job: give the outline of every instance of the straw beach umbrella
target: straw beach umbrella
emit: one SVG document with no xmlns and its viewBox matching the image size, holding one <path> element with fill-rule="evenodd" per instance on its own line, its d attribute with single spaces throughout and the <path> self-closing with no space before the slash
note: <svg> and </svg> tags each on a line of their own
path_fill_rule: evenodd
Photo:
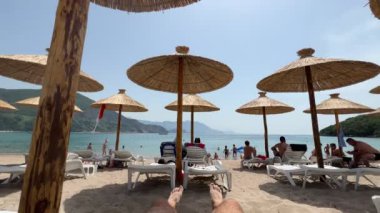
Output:
<svg viewBox="0 0 380 213">
<path fill-rule="evenodd" d="M 315 148 L 319 167 L 323 169 L 323 163 L 316 109 L 314 91 L 324 90 L 337 88 L 357 83 L 368 79 L 374 77 L 379 74 L 380 70 L 379 66 L 373 63 L 367 62 L 350 60 L 321 58 L 313 57 L 314 49 L 309 48 L 298 51 L 299 59 L 282 68 L 275 73 L 261 80 L 257 85 L 258 88 L 265 91 L 276 92 L 308 92 L 310 105 L 312 123 Z"/>
<path fill-rule="evenodd" d="M 101 108 L 104 104 L 105 108 L 104 109 L 112 111 L 117 111 L 118 113 L 117 135 L 116 138 L 115 150 L 117 151 L 119 146 L 119 139 L 121 124 L 121 113 L 124 112 L 144 112 L 149 111 L 142 104 L 134 100 L 125 94 L 126 89 L 119 89 L 119 93 L 108 98 L 102 99 L 92 104 L 91 106 L 95 108 Z"/>
<path fill-rule="evenodd" d="M 268 138 L 267 124 L 266 117 L 267 114 L 278 114 L 290 112 L 294 110 L 294 108 L 287 105 L 281 102 L 271 99 L 266 96 L 266 92 L 259 92 L 259 98 L 245 104 L 235 111 L 241 113 L 246 114 L 250 114 L 263 115 L 264 128 L 265 148 L 266 157 L 269 157 Z"/>
<path fill-rule="evenodd" d="M 370 8 L 373 14 L 376 18 L 380 19 L 380 0 L 369 0 Z"/>
<path fill-rule="evenodd" d="M 331 97 L 329 99 L 325 100 L 316 106 L 316 112 L 319 114 L 334 114 L 335 116 L 336 128 L 337 136 L 339 135 L 340 125 L 339 118 L 339 114 L 356 114 L 361 113 L 372 112 L 375 110 L 368 107 L 339 97 L 339 93 L 333 93 L 335 94 L 330 94 Z M 307 113 L 310 113 L 310 109 L 308 109 L 303 112 Z M 339 146 L 341 152 L 342 152 L 342 148 L 343 147 Z"/>
<path fill-rule="evenodd" d="M 220 109 L 211 103 L 206 100 L 195 94 L 188 94 L 190 95 L 185 95 L 183 98 L 183 111 L 186 112 L 191 112 L 191 143 L 195 142 L 194 141 L 194 112 L 206 112 L 219 111 Z M 175 101 L 164 107 L 166 108 L 166 109 L 174 111 L 178 111 L 178 103 L 179 102 Z"/>
<path fill-rule="evenodd" d="M 378 86 L 374 88 L 369 91 L 370 93 L 375 94 L 380 94 L 380 86 Z"/>
<path fill-rule="evenodd" d="M 7 102 L 2 100 L 0 100 L 0 109 L 3 110 L 7 110 L 5 111 L 9 110 L 14 111 L 12 110 L 17 110 L 16 108 Z"/>
<path fill-rule="evenodd" d="M 183 93 L 193 94 L 216 90 L 225 86 L 232 80 L 233 74 L 230 68 L 226 65 L 210 59 L 191 55 L 188 54 L 189 48 L 184 46 L 179 46 L 176 48 L 177 54 L 171 55 L 166 55 L 149 58 L 141 61 L 129 68 L 127 72 L 128 78 L 134 82 L 144 87 L 155 90 L 177 93 L 177 98 L 178 108 L 177 115 L 176 158 L 176 171 L 179 183 L 182 183 L 182 129 Z"/>
<path fill-rule="evenodd" d="M 55 20 L 49 55 L 48 57 L 41 95 L 41 103 L 35 124 L 30 151 L 31 159 L 25 172 L 23 188 L 20 199 L 19 212 L 59 212 L 60 204 L 64 175 L 64 167 L 66 160 L 66 153 L 68 148 L 70 128 L 72 121 L 72 116 L 79 79 L 79 75 L 87 26 L 87 22 L 90 0 L 59 0 L 56 12 Z M 193 0 L 177 0 L 175 4 L 163 7 L 167 1 L 163 0 L 145 1 L 138 1 L 147 4 L 146 11 L 153 11 L 171 7 L 184 6 L 188 3 L 196 2 Z M 127 10 L 121 6 L 137 2 L 136 0 L 103 0 L 108 4 L 102 4 L 105 6 L 110 6 Z M 52 129 L 55 134 L 52 134 Z"/>
<path fill-rule="evenodd" d="M 16 104 L 27 106 L 35 107 L 39 106 L 39 103 L 40 97 L 32 97 L 34 98 L 29 98 L 22 100 L 16 102 Z M 79 107 L 75 105 L 74 108 L 74 112 L 83 112 Z"/>
<path fill-rule="evenodd" d="M 44 55 L 0 55 L 0 75 L 14 79 L 35 84 L 42 84 L 44 76 L 46 69 L 47 60 L 48 56 Z M 87 92 L 94 92 L 103 90 L 103 86 L 97 81 L 82 71 L 80 71 L 79 83 L 78 87 L 78 91 Z"/>
<path fill-rule="evenodd" d="M 119 10 L 122 10 L 132 12 L 140 12 L 159 11 L 172 8 L 181 7 L 200 1 L 198 0 L 156 0 L 152 1 L 140 0 L 116 0 L 118 1 L 112 0 L 92 0 L 90 1 L 94 3 L 103 6 Z"/>
</svg>

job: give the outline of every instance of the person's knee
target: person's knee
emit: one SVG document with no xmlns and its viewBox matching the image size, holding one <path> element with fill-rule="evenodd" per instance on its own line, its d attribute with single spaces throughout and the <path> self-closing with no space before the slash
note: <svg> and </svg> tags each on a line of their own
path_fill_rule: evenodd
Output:
<svg viewBox="0 0 380 213">
<path fill-rule="evenodd" d="M 223 202 L 213 210 L 213 213 L 243 213 L 243 210 L 239 203 L 235 200 L 230 198 L 228 199 L 223 200 Z"/>
</svg>

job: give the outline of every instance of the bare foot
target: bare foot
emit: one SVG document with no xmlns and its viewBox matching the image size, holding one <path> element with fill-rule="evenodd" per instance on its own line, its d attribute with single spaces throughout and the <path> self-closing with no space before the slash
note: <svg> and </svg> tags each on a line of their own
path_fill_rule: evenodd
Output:
<svg viewBox="0 0 380 213">
<path fill-rule="evenodd" d="M 168 201 L 169 205 L 173 207 L 174 209 L 176 206 L 176 204 L 180 201 L 184 188 L 183 190 L 182 184 L 181 186 L 174 188 L 171 193 L 168 199 Z"/>
<path fill-rule="evenodd" d="M 215 208 L 220 205 L 223 201 L 223 198 L 221 190 L 222 189 L 218 188 L 220 187 L 212 183 L 209 185 L 210 189 L 210 194 L 212 202 L 213 208 Z"/>
</svg>

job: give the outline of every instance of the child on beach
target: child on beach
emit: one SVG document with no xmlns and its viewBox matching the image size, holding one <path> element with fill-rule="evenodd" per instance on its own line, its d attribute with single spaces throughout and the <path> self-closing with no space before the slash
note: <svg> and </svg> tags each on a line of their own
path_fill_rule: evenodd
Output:
<svg viewBox="0 0 380 213">
<path fill-rule="evenodd" d="M 219 160 L 219 158 L 217 152 L 215 152 L 214 155 L 214 159 L 212 160 Z"/>
<path fill-rule="evenodd" d="M 233 146 L 233 150 L 232 148 L 233 155 L 233 159 L 237 159 L 237 149 L 234 143 Z"/>
<path fill-rule="evenodd" d="M 225 158 L 226 159 L 228 159 L 229 155 L 229 151 L 226 145 L 224 150 Z"/>
<path fill-rule="evenodd" d="M 108 141 L 106 137 L 105 141 L 102 146 L 102 155 L 105 156 L 106 155 L 107 145 Z"/>
<path fill-rule="evenodd" d="M 92 143 L 89 143 L 87 147 L 87 150 L 92 150 Z"/>
</svg>

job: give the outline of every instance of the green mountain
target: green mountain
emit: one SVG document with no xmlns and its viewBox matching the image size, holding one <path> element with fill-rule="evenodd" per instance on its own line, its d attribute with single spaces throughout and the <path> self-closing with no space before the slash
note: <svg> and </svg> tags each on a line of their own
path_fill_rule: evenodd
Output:
<svg viewBox="0 0 380 213">
<path fill-rule="evenodd" d="M 341 123 L 344 133 L 345 136 L 354 137 L 380 137 L 380 116 L 366 115 L 361 115 L 355 117 L 349 118 Z M 324 136 L 336 136 L 336 131 L 335 124 L 325 128 L 320 131 L 320 134 Z"/>
<path fill-rule="evenodd" d="M 28 98 L 35 97 L 40 95 L 40 90 L 26 89 L 0 89 L 0 99 L 8 102 L 15 106 L 18 110 L 16 111 L 0 111 L 0 130 L 19 131 L 32 131 L 37 111 L 37 108 L 30 107 L 13 104 L 16 102 Z M 94 101 L 80 94 L 77 94 L 76 99 L 76 105 L 84 111 L 80 113 L 74 113 L 71 131 L 76 132 L 93 131 L 98 113 L 98 109 L 93 108 L 90 106 Z M 144 133 L 152 133 L 167 134 L 168 132 L 166 129 L 158 125 L 148 124 L 143 124 L 136 120 L 122 117 L 121 124 L 121 132 Z M 100 121 L 96 131 L 101 132 L 112 132 L 116 131 L 117 123 L 117 113 L 115 112 L 106 110 L 104 113 L 104 117 Z"/>
</svg>

